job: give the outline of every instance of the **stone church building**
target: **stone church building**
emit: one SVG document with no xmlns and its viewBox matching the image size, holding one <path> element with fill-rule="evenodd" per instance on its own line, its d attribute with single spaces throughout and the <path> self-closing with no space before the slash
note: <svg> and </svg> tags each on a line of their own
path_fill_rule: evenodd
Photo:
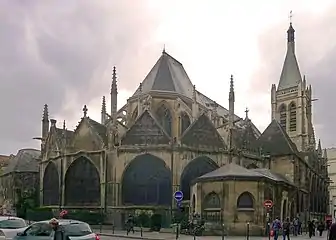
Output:
<svg viewBox="0 0 336 240">
<path fill-rule="evenodd" d="M 88 108 L 84 105 L 82 118 L 74 131 L 67 130 L 64 122 L 63 127 L 58 127 L 56 121 L 48 118 L 48 106 L 45 105 L 42 122 L 40 182 L 40 200 L 43 205 L 53 207 L 99 209 L 110 215 L 142 209 L 160 209 L 169 212 L 175 211 L 176 205 L 172 196 L 175 191 L 180 190 L 184 193 L 184 203 L 188 208 L 190 213 L 200 213 L 206 222 L 226 223 L 231 232 L 241 231 L 248 221 L 254 233 L 265 228 L 266 211 L 263 207 L 264 200 L 269 199 L 275 202 L 269 217 L 278 216 L 282 218 L 298 216 L 304 220 L 324 215 L 327 211 L 328 193 L 327 158 L 321 147 L 321 143 L 316 144 L 312 119 L 312 89 L 300 72 L 294 50 L 294 30 L 291 23 L 287 33 L 287 53 L 278 85 L 273 84 L 271 90 L 272 121 L 263 133 L 256 128 L 247 114 L 243 119 L 235 114 L 235 97 L 233 75 L 229 80 L 228 110 L 203 94 L 191 82 L 182 64 L 164 51 L 156 63 L 134 93 L 121 109 L 117 109 L 117 75 L 115 67 L 112 74 L 111 105 L 108 110 L 103 96 L 100 122 L 88 117 Z"/>
</svg>

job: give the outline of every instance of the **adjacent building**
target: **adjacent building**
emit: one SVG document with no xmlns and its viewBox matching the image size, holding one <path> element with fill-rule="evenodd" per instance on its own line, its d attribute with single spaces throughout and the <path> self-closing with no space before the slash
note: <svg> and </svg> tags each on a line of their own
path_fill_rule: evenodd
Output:
<svg viewBox="0 0 336 240">
<path fill-rule="evenodd" d="M 330 179 L 330 183 L 329 192 L 330 196 L 329 201 L 330 199 L 329 206 L 329 212 L 335 220 L 336 216 L 336 148 L 329 148 L 327 149 L 328 163 L 328 174 Z"/>
<path fill-rule="evenodd" d="M 117 75 L 115 67 L 112 72 L 111 103 L 108 110 L 103 96 L 100 122 L 89 118 L 87 105 L 83 109 L 83 116 L 74 131 L 67 130 L 65 123 L 59 128 L 55 119 L 49 119 L 48 105 L 45 105 L 42 122 L 40 181 L 40 200 L 42 205 L 56 208 L 60 207 L 104 210 L 107 215 L 114 217 L 149 209 L 161 212 L 164 218 L 177 208 L 172 196 L 175 191 L 182 190 L 184 194 L 183 204 L 187 205 L 190 213 L 200 213 L 207 222 L 217 224 L 225 223 L 231 233 L 245 232 L 246 222 L 250 223 L 251 230 L 258 235 L 265 230 L 267 213 L 263 205 L 264 200 L 273 200 L 274 206 L 270 213 L 270 217 L 299 217 L 304 221 L 312 217 L 319 218 L 327 213 L 329 195 L 326 151 L 322 149 L 320 141 L 315 142 L 314 128 L 312 120 L 312 88 L 300 71 L 295 54 L 294 29 L 291 23 L 287 33 L 287 51 L 279 83 L 271 87 L 271 102 L 272 118 L 269 125 L 263 133 L 256 128 L 246 111 L 245 117 L 240 117 L 235 114 L 234 76 L 229 77 L 228 110 L 200 92 L 191 81 L 181 63 L 164 51 L 149 73 L 126 103 L 121 109 L 117 110 Z"/>
</svg>

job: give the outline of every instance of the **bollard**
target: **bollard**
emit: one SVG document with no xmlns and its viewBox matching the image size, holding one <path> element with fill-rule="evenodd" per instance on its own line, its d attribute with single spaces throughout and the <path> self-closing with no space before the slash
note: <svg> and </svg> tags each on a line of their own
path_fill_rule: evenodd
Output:
<svg viewBox="0 0 336 240">
<path fill-rule="evenodd" d="M 196 240 L 196 234 L 197 226 L 194 226 L 193 233 L 193 240 Z"/>
<path fill-rule="evenodd" d="M 271 238 L 271 225 L 269 221 L 268 223 L 268 239 L 270 240 Z"/>
<path fill-rule="evenodd" d="M 102 233 L 102 222 L 100 222 L 100 233 Z"/>
<path fill-rule="evenodd" d="M 116 233 L 115 232 L 115 227 L 113 223 L 112 225 L 112 234 Z"/>
<path fill-rule="evenodd" d="M 179 225 L 177 222 L 176 227 L 176 239 L 180 238 L 179 237 Z"/>
<path fill-rule="evenodd" d="M 222 227 L 222 240 L 225 240 L 225 226 L 223 222 Z"/>
<path fill-rule="evenodd" d="M 143 229 L 141 224 L 140 227 L 140 236 L 143 237 Z"/>
<path fill-rule="evenodd" d="M 246 240 L 249 240 L 250 231 L 249 227 L 250 228 L 249 224 L 250 225 L 248 221 L 247 223 L 247 227 Z"/>
</svg>

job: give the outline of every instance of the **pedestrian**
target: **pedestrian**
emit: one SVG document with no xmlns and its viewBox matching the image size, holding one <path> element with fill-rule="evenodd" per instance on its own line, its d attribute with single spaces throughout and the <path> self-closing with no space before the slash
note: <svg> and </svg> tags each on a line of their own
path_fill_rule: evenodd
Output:
<svg viewBox="0 0 336 240">
<path fill-rule="evenodd" d="M 328 240 L 336 240 L 336 223 L 332 223 L 329 230 L 329 236 Z"/>
<path fill-rule="evenodd" d="M 294 232 L 294 236 L 298 236 L 299 232 L 299 221 L 297 217 L 295 217 L 293 221 Z"/>
<path fill-rule="evenodd" d="M 127 233 L 126 233 L 127 235 L 132 231 L 134 235 L 135 230 L 134 232 L 134 226 L 135 222 L 133 216 L 130 214 L 128 217 L 128 218 L 126 222 L 126 227 Z"/>
<path fill-rule="evenodd" d="M 278 240 L 279 232 L 281 228 L 281 220 L 280 222 L 279 217 L 275 217 L 277 218 L 273 221 L 272 226 L 272 228 L 274 236 L 274 240 Z"/>
<path fill-rule="evenodd" d="M 59 225 L 59 221 L 55 218 L 52 218 L 49 222 L 49 223 L 51 226 L 54 232 L 54 235 L 53 240 L 63 240 L 63 235 L 64 235 L 62 230 Z"/>
<path fill-rule="evenodd" d="M 288 240 L 290 240 L 290 226 L 291 228 L 290 220 L 291 219 L 287 218 L 286 219 L 283 223 L 282 227 L 283 231 L 283 240 L 286 240 L 286 236 Z"/>
<path fill-rule="evenodd" d="M 314 236 L 315 228 L 314 221 L 310 221 L 309 219 L 308 224 L 308 234 L 309 238 L 312 238 L 313 234 Z"/>
<path fill-rule="evenodd" d="M 319 236 L 322 237 L 324 229 L 325 229 L 325 225 L 321 220 L 317 227 L 318 233 L 319 231 Z"/>
</svg>

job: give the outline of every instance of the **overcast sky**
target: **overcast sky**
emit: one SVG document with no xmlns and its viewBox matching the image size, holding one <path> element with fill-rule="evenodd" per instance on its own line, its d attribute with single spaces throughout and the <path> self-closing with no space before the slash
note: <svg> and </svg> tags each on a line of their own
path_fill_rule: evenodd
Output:
<svg viewBox="0 0 336 240">
<path fill-rule="evenodd" d="M 79 1 L 71 0 L 38 1 L 2 0 L 0 4 L 0 106 L 2 115 L 0 127 L 0 154 L 16 153 L 19 148 L 40 146 L 32 138 L 41 134 L 41 120 L 43 105 L 48 103 L 51 117 L 57 119 L 60 126 L 64 118 L 67 122 L 67 127 L 72 130 L 81 118 L 83 105 L 87 103 L 89 116 L 98 120 L 102 95 L 109 95 L 112 68 L 115 64 L 118 72 L 119 106 L 123 105 L 161 55 L 164 43 L 167 52 L 182 62 L 190 78 L 199 90 L 227 108 L 228 100 L 229 77 L 232 73 L 235 78 L 237 114 L 243 116 L 245 107 L 250 108 L 250 117 L 261 131 L 270 123 L 270 85 L 278 82 L 286 49 L 286 32 L 289 22 L 289 11 L 293 9 L 293 22 L 296 33 L 297 54 L 302 74 L 306 74 L 308 82 L 312 84 L 314 97 L 320 99 L 314 103 L 316 137 L 322 138 L 323 147 L 336 146 L 336 141 L 334 137 L 336 114 L 333 108 L 336 83 L 332 71 L 336 61 L 336 3 L 332 0 L 319 1 L 315 0 L 238 0 L 234 1 L 218 0 L 203 1 L 199 0 L 83 0 Z"/>
</svg>

